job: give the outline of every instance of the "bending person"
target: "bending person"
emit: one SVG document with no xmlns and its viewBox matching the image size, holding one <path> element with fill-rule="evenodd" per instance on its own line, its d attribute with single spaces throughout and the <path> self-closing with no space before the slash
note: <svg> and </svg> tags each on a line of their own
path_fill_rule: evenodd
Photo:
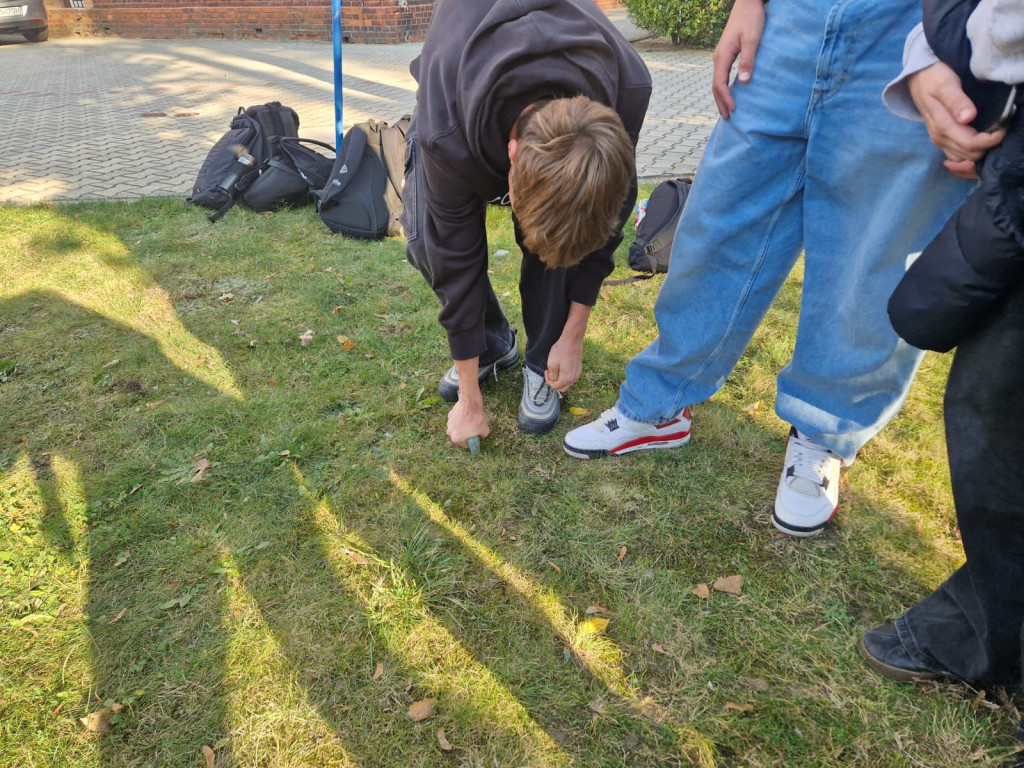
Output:
<svg viewBox="0 0 1024 768">
<path fill-rule="evenodd" d="M 642 59 L 591 0 L 437 0 L 421 54 L 410 67 L 418 85 L 416 109 L 410 126 L 402 223 L 407 237 L 407 259 L 423 273 L 443 304 L 438 318 L 446 331 L 454 364 L 438 384 L 439 395 L 456 403 L 449 414 L 447 435 L 463 448 L 470 436 L 486 437 L 490 430 L 480 386 L 503 369 L 519 366 L 518 344 L 487 277 L 488 253 L 485 216 L 488 203 L 510 205 L 522 259 L 520 291 L 527 342 L 518 423 L 523 432 L 550 432 L 560 417 L 559 399 L 581 375 L 584 333 L 601 285 L 614 266 L 613 256 L 636 198 L 635 147 L 651 93 L 651 79 Z"/>
</svg>

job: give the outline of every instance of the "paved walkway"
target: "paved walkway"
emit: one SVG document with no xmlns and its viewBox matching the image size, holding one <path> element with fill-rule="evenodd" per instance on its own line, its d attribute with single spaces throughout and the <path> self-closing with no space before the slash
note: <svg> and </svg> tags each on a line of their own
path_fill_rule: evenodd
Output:
<svg viewBox="0 0 1024 768">
<path fill-rule="evenodd" d="M 294 108 L 300 117 L 300 136 L 334 143 L 332 47 L 331 43 L 216 40 L 148 40 L 105 38 L 55 38 L 43 44 L 26 44 L 17 36 L 0 36 L 0 112 L 5 118 L 0 137 L 0 203 L 24 204 L 43 201 L 135 198 L 147 196 L 187 196 L 206 152 L 225 130 L 238 107 L 277 100 Z M 694 171 L 717 115 L 710 93 L 711 53 L 676 49 L 662 41 L 646 41 L 621 11 L 610 14 L 642 53 L 653 77 L 654 93 L 638 149 L 638 174 L 643 178 L 660 178 Z M 415 86 L 407 67 L 421 47 L 418 43 L 395 45 L 350 44 L 343 47 L 344 125 L 372 118 L 394 120 L 413 109 Z"/>
</svg>

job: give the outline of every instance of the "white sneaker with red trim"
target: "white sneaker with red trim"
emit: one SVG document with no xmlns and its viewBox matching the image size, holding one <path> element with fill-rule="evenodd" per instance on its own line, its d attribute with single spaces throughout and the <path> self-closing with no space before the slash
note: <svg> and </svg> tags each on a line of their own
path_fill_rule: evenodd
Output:
<svg viewBox="0 0 1024 768">
<path fill-rule="evenodd" d="M 570 431 L 564 438 L 563 449 L 568 455 L 583 459 L 599 458 L 608 455 L 619 455 L 633 451 L 660 448 L 673 448 L 687 443 L 690 439 L 691 418 L 688 406 L 671 421 L 655 425 L 628 420 L 616 406 L 602 413 L 599 419 Z"/>
<path fill-rule="evenodd" d="M 833 519 L 837 508 L 840 470 L 843 461 L 830 450 L 801 435 L 795 427 L 791 427 L 787 444 L 785 463 L 778 488 L 772 522 L 777 529 L 792 536 L 805 537 L 816 535 Z"/>
</svg>

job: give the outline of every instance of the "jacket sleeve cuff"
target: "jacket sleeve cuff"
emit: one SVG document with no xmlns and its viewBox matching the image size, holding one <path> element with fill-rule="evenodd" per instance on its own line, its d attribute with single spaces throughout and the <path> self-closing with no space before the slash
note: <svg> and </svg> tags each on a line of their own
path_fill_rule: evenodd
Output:
<svg viewBox="0 0 1024 768">
<path fill-rule="evenodd" d="M 923 120 L 912 99 L 907 82 L 910 76 L 936 63 L 938 59 L 926 40 L 922 24 L 918 24 L 908 35 L 905 42 L 902 73 L 885 87 L 882 96 L 883 101 L 888 110 L 897 116 L 918 121 Z"/>
</svg>

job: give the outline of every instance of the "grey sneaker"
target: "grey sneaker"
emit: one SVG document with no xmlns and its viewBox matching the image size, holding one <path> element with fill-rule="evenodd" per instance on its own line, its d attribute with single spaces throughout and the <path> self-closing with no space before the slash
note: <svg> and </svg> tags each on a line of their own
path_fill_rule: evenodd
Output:
<svg viewBox="0 0 1024 768">
<path fill-rule="evenodd" d="M 522 396 L 517 418 L 518 424 L 522 431 L 533 434 L 544 434 L 552 430 L 559 420 L 561 394 L 547 385 L 544 377 L 523 366 L 524 383 Z"/>
<path fill-rule="evenodd" d="M 519 362 L 519 351 L 516 339 L 516 331 L 512 330 L 512 345 L 508 352 L 492 363 L 479 366 L 478 379 L 481 387 L 491 379 L 497 380 L 497 372 L 517 366 Z M 458 398 L 458 389 L 459 385 L 457 369 L 454 365 L 443 375 L 438 385 L 438 392 L 441 398 L 450 402 L 456 402 Z"/>
</svg>

